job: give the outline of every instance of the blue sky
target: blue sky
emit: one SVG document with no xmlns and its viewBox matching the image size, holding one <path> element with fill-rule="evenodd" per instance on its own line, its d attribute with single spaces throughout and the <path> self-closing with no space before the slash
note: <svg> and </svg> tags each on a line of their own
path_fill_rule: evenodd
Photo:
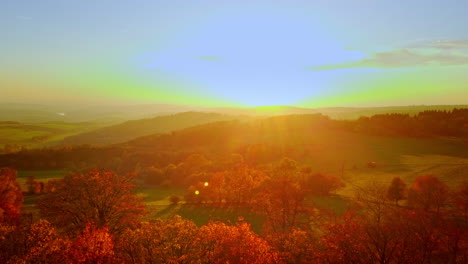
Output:
<svg viewBox="0 0 468 264">
<path fill-rule="evenodd" d="M 6 101 L 64 101 L 77 99 L 110 102 L 142 102 L 212 105 L 243 105 L 247 106 L 288 104 L 304 106 L 434 104 L 455 104 L 466 103 L 468 52 L 468 1 L 375 1 L 367 0 L 345 1 L 197 1 L 47 0 L 41 1 L 5 0 L 0 3 L 0 30 L 4 38 L 0 43 L 0 69 L 7 77 L 0 83 Z"/>
</svg>

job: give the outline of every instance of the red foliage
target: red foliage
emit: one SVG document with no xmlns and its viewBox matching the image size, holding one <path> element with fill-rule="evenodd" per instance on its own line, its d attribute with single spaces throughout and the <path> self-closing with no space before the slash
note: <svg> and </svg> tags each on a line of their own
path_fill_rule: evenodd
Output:
<svg viewBox="0 0 468 264">
<path fill-rule="evenodd" d="M 445 204 L 449 196 L 448 190 L 448 186 L 437 178 L 431 175 L 424 176 L 419 176 L 415 179 L 413 184 L 409 192 L 408 199 L 409 204 L 415 207 L 421 208 L 427 211 L 434 210 L 439 211 Z"/>
<path fill-rule="evenodd" d="M 94 264 L 115 263 L 114 256 L 114 243 L 112 237 L 107 227 L 97 228 L 93 223 L 88 223 L 82 232 L 77 238 L 73 240 L 71 248 L 69 253 L 72 263 L 85 263 Z"/>
<path fill-rule="evenodd" d="M 199 258 L 202 263 L 211 263 L 215 264 L 228 263 L 248 264 L 253 263 L 279 263 L 278 254 L 272 250 L 265 240 L 261 239 L 250 230 L 250 226 L 244 222 L 234 226 L 230 226 L 223 223 L 210 223 L 199 229 L 198 241 L 199 245 Z"/>
<path fill-rule="evenodd" d="M 43 216 L 51 222 L 58 226 L 72 232 L 77 232 L 83 230 L 88 222 L 93 222 L 99 227 L 109 227 L 109 231 L 114 234 L 118 234 L 128 227 L 136 226 L 144 212 L 144 205 L 141 199 L 136 196 L 133 191 L 135 185 L 132 183 L 134 176 L 130 174 L 122 175 L 118 175 L 111 171 L 101 171 L 94 170 L 84 173 L 78 173 L 67 176 L 56 184 L 55 191 L 47 194 L 38 201 L 38 206 Z"/>
<path fill-rule="evenodd" d="M 16 171 L 12 169 L 8 168 L 0 168 L 0 222 L 4 221 L 11 223 L 15 223 L 19 220 L 20 210 L 22 204 L 24 199 L 20 186 L 16 180 Z"/>
</svg>

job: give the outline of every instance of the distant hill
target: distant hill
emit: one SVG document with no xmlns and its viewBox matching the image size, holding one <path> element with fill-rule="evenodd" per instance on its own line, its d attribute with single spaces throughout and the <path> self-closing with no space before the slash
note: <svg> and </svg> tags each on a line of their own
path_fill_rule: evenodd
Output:
<svg viewBox="0 0 468 264">
<path fill-rule="evenodd" d="M 136 126 L 140 123 L 147 123 L 151 129 L 174 128 L 178 125 L 188 125 L 187 121 L 210 122 L 167 133 L 160 132 L 137 138 L 123 143 L 97 147 L 83 146 L 31 150 L 8 155 L 0 155 L 0 166 L 34 169 L 63 169 L 71 167 L 97 167 L 133 171 L 138 167 L 147 167 L 154 166 L 162 168 L 171 164 L 178 165 L 193 153 L 201 153 L 218 165 L 232 158 L 232 154 L 240 154 L 244 161 L 255 166 L 268 166 L 284 157 L 289 157 L 315 170 L 342 176 L 349 184 L 349 188 L 370 181 L 390 182 L 392 178 L 398 175 L 409 183 L 418 175 L 435 174 L 453 187 L 465 180 L 468 167 L 467 136 L 449 136 L 454 131 L 466 131 L 465 123 L 468 117 L 463 111 L 456 111 L 458 114 L 451 118 L 449 113 L 440 112 L 420 114 L 414 118 L 402 115 L 383 115 L 352 121 L 336 121 L 320 114 L 279 116 L 241 120 L 217 114 L 187 113 L 130 122 L 106 128 L 103 132 L 113 133 L 119 130 L 120 141 L 126 136 L 134 136 L 144 130 L 146 125 Z M 440 126 L 425 125 L 428 118 L 434 119 L 427 124 L 441 123 Z M 383 130 L 375 130 L 374 124 L 382 124 Z M 368 168 L 368 162 L 375 162 L 376 168 Z M 429 133 L 417 134 L 418 128 Z M 88 137 L 97 138 L 94 131 Z M 402 127 L 400 120 L 408 119 Z M 423 126 L 412 126 L 412 121 Z M 441 115 L 446 123 L 439 121 Z M 415 132 L 405 128 L 416 128 Z M 101 140 L 107 140 L 104 133 Z"/>
<path fill-rule="evenodd" d="M 0 153 L 5 153 L 14 152 L 24 148 L 32 148 L 45 147 L 53 145 L 57 142 L 68 136 L 69 136 L 87 131 L 97 129 L 101 125 L 97 123 L 77 123 L 55 122 L 33 123 L 23 123 L 12 121 L 0 121 Z"/>
<path fill-rule="evenodd" d="M 169 134 L 162 134 L 143 137 L 117 146 L 130 153 L 145 153 L 156 149 L 162 153 L 193 152 L 205 153 L 210 159 L 218 159 L 233 153 L 241 154 L 245 161 L 252 164 L 268 164 L 284 157 L 289 157 L 311 166 L 314 170 L 323 171 L 338 175 L 343 175 L 351 182 L 357 183 L 371 180 L 389 182 L 396 175 L 401 175 L 409 182 L 419 175 L 434 174 L 454 186 L 460 183 L 465 179 L 468 166 L 467 137 L 417 137 L 372 135 L 345 129 L 332 120 L 319 114 L 313 115 L 301 115 L 279 116 L 247 121 L 228 121 L 212 123 L 188 128 Z M 366 164 L 371 161 L 377 164 L 377 169 L 369 169 Z M 145 155 L 134 159 L 144 163 Z"/>
<path fill-rule="evenodd" d="M 160 133 L 164 133 L 202 124 L 220 121 L 239 119 L 248 119 L 244 116 L 235 116 L 213 113 L 185 112 L 171 115 L 160 116 L 152 118 L 128 121 L 123 123 L 106 127 L 80 134 L 71 136 L 66 138 L 62 141 L 61 145 L 80 145 L 85 144 L 98 145 L 102 145 L 119 143 L 134 139 L 143 136 Z"/>
<path fill-rule="evenodd" d="M 181 105 L 161 104 L 120 105 L 97 105 L 79 104 L 75 105 L 57 104 L 51 105 L 33 104 L 11 103 L 0 103 L 0 120 L 5 121 L 15 121 L 24 123 L 60 122 L 96 122 L 101 123 L 114 124 L 125 121 L 146 118 L 154 117 L 158 115 L 166 115 L 181 112 L 193 111 L 199 108 Z"/>
<path fill-rule="evenodd" d="M 397 106 L 375 107 L 341 107 L 309 108 L 283 105 L 250 107 L 208 107 L 168 104 L 112 105 L 91 105 L 86 104 L 72 105 L 61 104 L 49 105 L 14 103 L 0 103 L 0 121 L 15 121 L 24 123 L 55 122 L 92 122 L 110 125 L 126 121 L 192 111 L 196 112 L 225 114 L 237 116 L 241 115 L 258 116 L 269 116 L 299 114 L 308 114 L 321 113 L 329 116 L 334 119 L 356 119 L 362 116 L 369 116 L 377 114 L 396 113 L 410 114 L 413 115 L 426 110 L 444 110 L 448 111 L 457 108 L 468 108 L 468 105 L 441 105 Z"/>
<path fill-rule="evenodd" d="M 384 114 L 393 113 L 415 115 L 421 112 L 431 110 L 446 111 L 450 111 L 454 109 L 468 108 L 468 105 L 425 105 L 403 106 L 366 107 L 335 107 L 313 108 L 309 108 L 281 105 L 274 106 L 263 106 L 244 108 L 207 108 L 212 112 L 222 113 L 234 115 L 240 115 L 261 116 L 265 117 L 270 116 L 304 114 L 313 114 L 320 113 L 328 116 L 333 119 L 350 120 L 357 119 L 362 116 L 371 116 L 379 114 Z"/>
<path fill-rule="evenodd" d="M 339 107 L 317 108 L 316 111 L 320 113 L 324 114 L 334 119 L 341 119 L 348 120 L 357 119 L 362 116 L 366 116 L 369 117 L 374 115 L 383 114 L 388 114 L 392 113 L 397 114 L 408 114 L 412 116 L 424 111 L 434 110 L 441 111 L 450 111 L 454 109 L 464 109 L 468 108 L 468 105 L 416 105 L 412 106 L 395 106 L 373 107 Z"/>
</svg>

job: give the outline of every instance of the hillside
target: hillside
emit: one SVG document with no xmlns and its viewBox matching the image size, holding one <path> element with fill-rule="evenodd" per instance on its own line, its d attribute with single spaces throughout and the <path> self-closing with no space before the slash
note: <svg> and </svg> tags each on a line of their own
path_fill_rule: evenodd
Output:
<svg viewBox="0 0 468 264">
<path fill-rule="evenodd" d="M 23 148 L 34 148 L 50 146 L 60 141 L 65 137 L 91 130 L 93 130 L 103 125 L 102 124 L 96 123 L 71 123 L 61 122 L 29 123 L 23 123 L 11 121 L 0 121 L 0 153 L 5 153 L 17 151 Z"/>
<path fill-rule="evenodd" d="M 326 172 L 341 176 L 351 183 L 369 182 L 369 180 L 388 181 L 397 174 L 410 181 L 420 174 L 434 174 L 455 185 L 463 181 L 468 170 L 468 157 L 466 137 L 431 137 L 389 136 L 375 135 L 357 132 L 338 126 L 336 122 L 320 115 L 293 115 L 268 118 L 244 122 L 234 121 L 213 123 L 185 129 L 174 133 L 144 137 L 120 145 L 131 153 L 140 153 L 149 152 L 151 148 L 163 152 L 196 152 L 205 153 L 211 159 L 218 159 L 233 153 L 241 154 L 248 163 L 256 165 L 267 164 L 278 160 L 283 157 L 289 157 L 308 165 L 314 170 Z M 376 168 L 368 168 L 369 161 L 377 164 Z"/>
<path fill-rule="evenodd" d="M 170 115 L 160 116 L 152 118 L 128 121 L 119 124 L 101 128 L 95 130 L 65 138 L 61 143 L 61 145 L 80 145 L 85 144 L 98 145 L 102 145 L 120 143 L 140 137 L 157 133 L 165 133 L 197 125 L 219 121 L 238 119 L 246 119 L 247 117 L 225 115 L 223 114 L 193 112 L 187 112 Z"/>
<path fill-rule="evenodd" d="M 173 114 L 192 111 L 207 113 L 215 113 L 238 116 L 240 115 L 259 116 L 269 116 L 299 114 L 309 114 L 320 113 L 328 116 L 334 119 L 356 119 L 362 116 L 371 116 L 377 114 L 397 113 L 414 115 L 420 112 L 429 110 L 450 111 L 455 108 L 467 108 L 467 105 L 424 105 L 402 106 L 368 107 L 334 107 L 312 108 L 283 105 L 262 106 L 252 107 L 206 107 L 185 105 L 169 104 L 150 104 L 124 105 L 60 104 L 48 105 L 16 103 L 4 103 L 0 102 L 0 121 L 13 121 L 25 123 L 54 122 L 89 122 L 110 123 L 115 124 L 120 122 Z"/>
<path fill-rule="evenodd" d="M 417 175 L 434 174 L 455 186 L 463 181 L 468 170 L 468 160 L 465 110 L 460 110 L 452 113 L 436 112 L 421 113 L 412 118 L 402 115 L 386 115 L 352 121 L 336 121 L 320 114 L 279 116 L 260 119 L 220 121 L 187 128 L 169 133 L 160 133 L 141 137 L 124 143 L 99 147 L 86 146 L 82 147 L 45 149 L 0 156 L 0 165 L 31 169 L 55 169 L 97 167 L 128 171 L 152 166 L 164 167 L 170 164 L 180 164 L 192 153 L 200 153 L 216 163 L 221 164 L 229 160 L 232 154 L 240 154 L 247 163 L 256 166 L 268 166 L 284 157 L 289 157 L 314 170 L 341 176 L 347 181 L 349 187 L 371 180 L 386 181 L 397 175 L 411 182 Z M 401 122 L 394 122 L 399 118 L 406 120 L 405 127 L 420 127 L 428 134 L 419 134 L 417 130 L 401 130 Z M 179 121 L 194 115 L 204 117 L 197 112 L 175 115 L 180 117 Z M 435 126 L 439 115 L 446 119 L 442 126 Z M 463 136 L 443 136 L 460 130 Z M 133 134 L 140 129 L 134 126 L 125 132 Z M 385 130 L 375 130 L 373 124 L 382 124 Z M 375 162 L 375 168 L 368 168 L 368 162 Z M 223 117 L 213 113 L 212 120 Z M 441 127 L 452 128 L 446 131 L 440 130 Z M 168 122 L 166 127 L 176 123 Z"/>
</svg>

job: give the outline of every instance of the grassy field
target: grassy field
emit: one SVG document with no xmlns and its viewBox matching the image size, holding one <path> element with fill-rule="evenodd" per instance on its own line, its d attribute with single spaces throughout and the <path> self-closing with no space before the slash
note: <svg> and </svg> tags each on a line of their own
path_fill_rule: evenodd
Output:
<svg viewBox="0 0 468 264">
<path fill-rule="evenodd" d="M 12 122 L 0 122 L 0 151 L 1 153 L 6 145 L 15 145 L 19 147 L 35 148 L 53 145 L 55 143 L 60 141 L 64 138 L 100 127 L 102 125 L 95 123 L 67 123 L 61 122 L 39 123 L 34 123 L 28 124 Z"/>
</svg>

